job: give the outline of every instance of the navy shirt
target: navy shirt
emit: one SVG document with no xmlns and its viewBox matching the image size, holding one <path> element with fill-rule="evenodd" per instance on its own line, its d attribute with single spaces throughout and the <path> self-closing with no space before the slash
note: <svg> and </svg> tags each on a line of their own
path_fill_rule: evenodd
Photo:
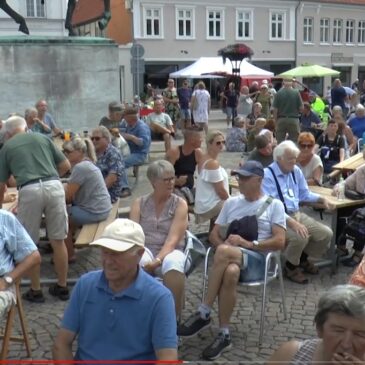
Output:
<svg viewBox="0 0 365 365">
<path fill-rule="evenodd" d="M 177 92 L 181 109 L 189 109 L 189 103 L 192 96 L 192 91 L 190 88 L 186 88 L 182 87 L 177 90 Z"/>
</svg>

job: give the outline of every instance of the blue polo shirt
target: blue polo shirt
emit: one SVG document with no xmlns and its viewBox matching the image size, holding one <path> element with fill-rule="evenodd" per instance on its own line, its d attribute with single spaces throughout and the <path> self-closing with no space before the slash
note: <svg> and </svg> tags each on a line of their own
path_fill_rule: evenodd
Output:
<svg viewBox="0 0 365 365">
<path fill-rule="evenodd" d="M 72 292 L 69 304 L 65 311 L 61 327 L 78 334 L 78 345 L 75 360 L 156 360 L 155 350 L 167 348 L 177 349 L 176 320 L 174 302 L 171 292 L 154 278 L 139 269 L 138 275 L 135 281 L 131 286 L 119 293 L 113 293 L 109 287 L 103 271 L 95 271 L 87 273 L 80 278 Z"/>
</svg>

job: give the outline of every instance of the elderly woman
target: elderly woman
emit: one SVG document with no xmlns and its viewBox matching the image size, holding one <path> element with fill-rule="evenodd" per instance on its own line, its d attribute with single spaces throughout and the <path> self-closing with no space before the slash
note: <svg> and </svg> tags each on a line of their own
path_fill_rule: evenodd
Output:
<svg viewBox="0 0 365 365">
<path fill-rule="evenodd" d="M 266 84 L 262 84 L 259 91 L 257 95 L 256 94 L 255 102 L 259 102 L 262 106 L 262 112 L 265 118 L 269 118 L 271 114 L 270 110 L 271 104 L 271 95 L 268 89 L 268 85 Z"/>
<path fill-rule="evenodd" d="M 96 159 L 94 147 L 92 143 L 89 139 L 75 138 L 70 141 L 64 142 L 63 147 L 63 151 L 70 162 L 71 166 L 71 174 L 67 184 L 64 185 L 66 197 L 66 203 L 71 204 L 68 210 L 69 216 L 69 232 L 66 241 L 69 262 L 75 262 L 75 256 L 73 242 L 73 234 L 76 228 L 85 224 L 94 223 L 105 220 L 107 218 L 112 207 L 110 197 L 102 174 L 100 170 L 95 164 Z"/>
<path fill-rule="evenodd" d="M 243 118 L 239 117 L 236 117 L 233 122 L 232 127 L 227 129 L 226 140 L 226 148 L 227 152 L 244 152 L 246 147 L 245 143 L 246 143 L 247 139 L 246 138 L 246 132 L 244 128 L 244 123 L 245 125 Z"/>
<path fill-rule="evenodd" d="M 205 133 L 208 133 L 208 122 L 211 105 L 211 100 L 209 92 L 206 89 L 204 81 L 199 81 L 192 95 L 191 104 L 194 122 L 200 127 L 204 129 Z"/>
<path fill-rule="evenodd" d="M 185 276 L 184 272 L 185 258 L 183 250 L 185 233 L 188 223 L 188 213 L 187 204 L 184 200 L 173 193 L 174 189 L 175 175 L 174 167 L 170 162 L 163 160 L 158 160 L 150 164 L 147 170 L 147 176 L 153 188 L 153 192 L 137 199 L 132 205 L 130 215 L 130 219 L 140 224 L 145 234 L 145 252 L 140 263 L 144 270 L 153 275 L 162 276 L 164 285 L 170 289 L 175 299 L 175 306 L 177 317 L 181 312 L 184 293 Z"/>
<path fill-rule="evenodd" d="M 218 158 L 219 153 L 223 151 L 225 143 L 225 139 L 223 133 L 217 130 L 208 133 L 206 140 L 207 152 L 199 162 L 198 167 L 198 176 L 196 184 L 195 213 L 197 223 L 201 223 L 210 220 L 211 228 L 222 207 L 224 202 L 229 196 L 229 185 L 228 176 L 224 168 L 219 165 Z"/>
<path fill-rule="evenodd" d="M 321 185 L 323 176 L 323 165 L 321 159 L 318 155 L 314 153 L 315 140 L 313 134 L 309 132 L 303 132 L 299 134 L 298 140 L 298 144 L 300 152 L 297 158 L 297 164 L 300 168 L 306 180 L 308 185 Z"/>
<path fill-rule="evenodd" d="M 340 285 L 330 289 L 321 296 L 314 320 L 316 327 L 318 338 L 301 341 L 292 340 L 282 345 L 269 359 L 268 364 L 273 365 L 286 363 L 293 364 L 309 365 L 318 363 L 335 365 L 336 364 L 358 365 L 365 364 L 365 289 L 357 286 L 349 285 Z"/>
</svg>

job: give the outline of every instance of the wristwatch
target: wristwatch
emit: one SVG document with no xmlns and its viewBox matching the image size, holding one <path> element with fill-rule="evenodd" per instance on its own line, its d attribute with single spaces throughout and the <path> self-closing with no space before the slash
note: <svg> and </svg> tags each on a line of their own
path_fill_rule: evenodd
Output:
<svg viewBox="0 0 365 365">
<path fill-rule="evenodd" d="M 8 276 L 4 276 L 3 278 L 7 285 L 10 286 L 14 283 L 14 279 L 12 277 Z"/>
<path fill-rule="evenodd" d="M 252 242 L 254 246 L 258 246 L 259 244 L 260 243 L 256 240 L 253 240 Z"/>
</svg>

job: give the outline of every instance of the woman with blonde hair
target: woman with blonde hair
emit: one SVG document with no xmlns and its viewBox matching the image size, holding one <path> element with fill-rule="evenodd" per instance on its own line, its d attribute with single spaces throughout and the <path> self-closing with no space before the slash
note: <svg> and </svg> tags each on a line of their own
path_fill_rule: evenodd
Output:
<svg viewBox="0 0 365 365">
<path fill-rule="evenodd" d="M 225 138 L 222 132 L 216 130 L 209 132 L 206 138 L 207 152 L 199 162 L 198 165 L 198 176 L 196 184 L 195 213 L 197 223 L 202 223 L 210 219 L 211 227 L 212 228 L 215 219 L 218 215 L 222 207 L 224 202 L 229 196 L 229 184 L 227 172 L 225 170 L 220 164 L 218 160 L 219 153 L 223 151 L 225 143 Z"/>
<path fill-rule="evenodd" d="M 314 153 L 315 139 L 312 133 L 307 132 L 300 133 L 297 141 L 300 152 L 297 158 L 297 164 L 300 168 L 306 180 L 308 185 L 321 185 L 323 177 L 323 164 L 320 157 Z"/>
<path fill-rule="evenodd" d="M 209 92 L 206 90 L 205 85 L 203 81 L 199 81 L 192 95 L 191 104 L 193 115 L 194 122 L 199 126 L 204 129 L 205 133 L 208 134 L 208 121 L 211 105 L 211 100 Z"/>
<path fill-rule="evenodd" d="M 93 143 L 88 139 L 83 139 L 78 137 L 63 143 L 63 151 L 71 165 L 71 174 L 67 184 L 64 185 L 66 198 L 66 203 L 70 204 L 68 209 L 69 219 L 69 231 L 68 236 L 65 241 L 67 247 L 69 262 L 75 262 L 75 257 L 73 243 L 73 234 L 76 228 L 85 224 L 94 223 L 105 220 L 107 218 L 112 207 L 110 196 L 100 169 L 95 165 L 96 157 Z"/>
</svg>

